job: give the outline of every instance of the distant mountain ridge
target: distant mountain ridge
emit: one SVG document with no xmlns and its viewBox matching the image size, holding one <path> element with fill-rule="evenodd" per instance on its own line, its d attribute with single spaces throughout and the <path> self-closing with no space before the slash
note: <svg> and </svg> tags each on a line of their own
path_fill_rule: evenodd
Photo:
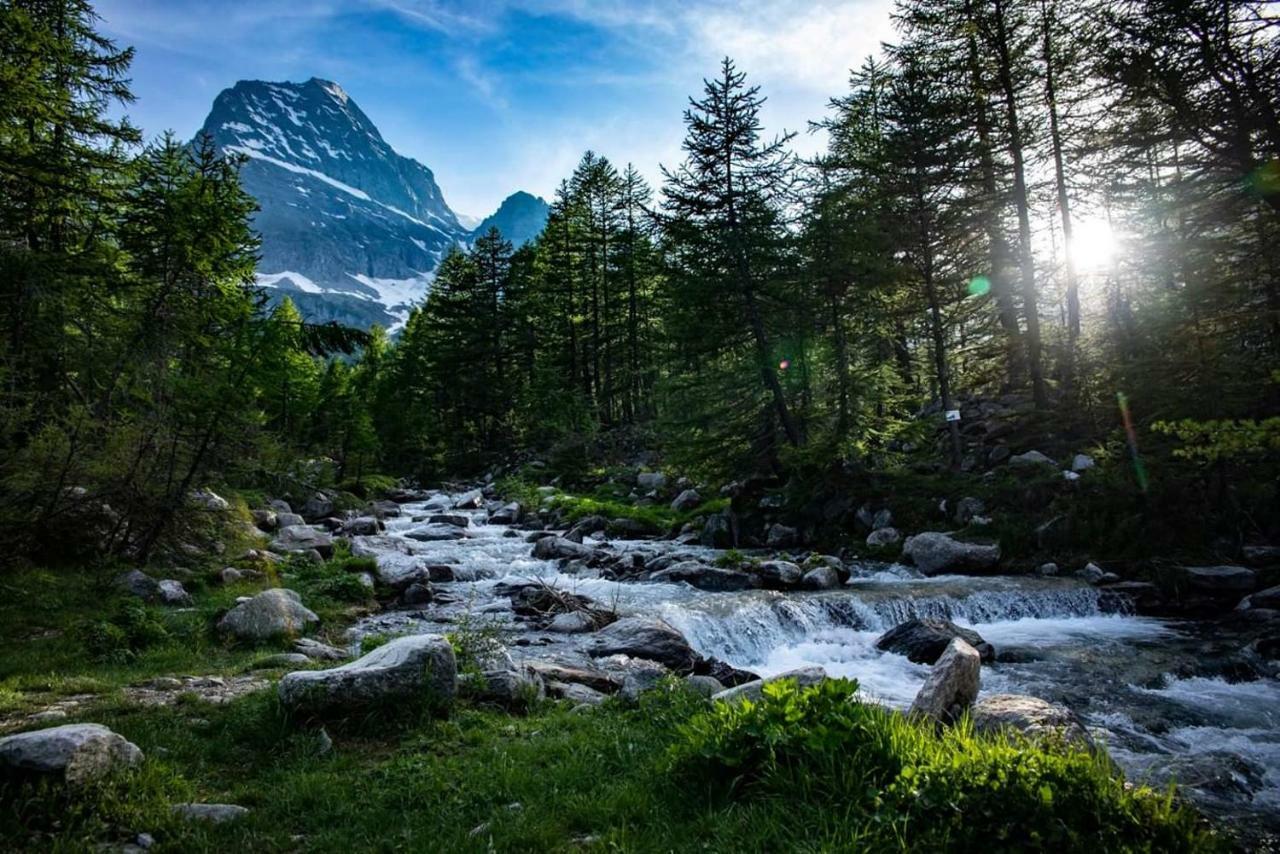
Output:
<svg viewBox="0 0 1280 854">
<path fill-rule="evenodd" d="M 429 167 L 394 151 L 351 97 L 335 82 L 313 78 L 301 84 L 243 80 L 218 94 L 202 129 L 221 151 L 243 155 L 248 159 L 241 172 L 243 186 L 260 204 L 253 224 L 262 237 L 258 282 L 281 296 L 288 294 L 310 320 L 333 320 L 363 328 L 379 323 L 393 331 L 403 324 L 412 306 L 424 299 L 441 258 L 453 246 L 466 246 L 480 230 L 495 224 L 514 242 L 523 242 L 541 230 L 536 213 L 540 200 L 526 193 L 517 193 L 475 230 L 466 227 L 448 205 Z"/>
<path fill-rule="evenodd" d="M 544 199 L 523 191 L 518 191 L 505 199 L 497 211 L 482 221 L 471 234 L 477 237 L 484 234 L 492 227 L 497 227 L 508 240 L 517 248 L 535 239 L 543 230 L 546 224 L 550 208 Z"/>
</svg>

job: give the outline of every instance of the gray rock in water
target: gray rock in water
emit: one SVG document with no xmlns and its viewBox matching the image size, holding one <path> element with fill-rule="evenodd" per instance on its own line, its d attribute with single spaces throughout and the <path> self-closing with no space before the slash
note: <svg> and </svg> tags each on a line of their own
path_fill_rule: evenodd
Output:
<svg viewBox="0 0 1280 854">
<path fill-rule="evenodd" d="M 903 655 L 913 662 L 923 664 L 934 664 L 944 653 L 953 639 L 960 638 L 978 652 L 983 661 L 994 661 L 996 651 L 976 631 L 958 626 L 948 620 L 931 618 L 910 619 L 894 627 L 879 637 L 875 643 L 878 649 Z"/>
<path fill-rule="evenodd" d="M 1251 592 L 1256 586 L 1257 577 L 1254 571 L 1245 567 L 1224 565 L 1198 567 L 1182 566 L 1177 569 L 1180 580 L 1193 590 L 1212 595 L 1227 595 Z"/>
<path fill-rule="evenodd" d="M 691 488 L 683 491 L 672 501 L 671 508 L 680 512 L 686 512 L 695 508 L 702 503 L 701 495 L 695 490 Z"/>
<path fill-rule="evenodd" d="M 826 671 L 822 667 L 812 666 L 785 672 L 763 679 L 753 680 L 712 695 L 712 700 L 730 702 L 745 700 L 759 701 L 763 696 L 764 685 L 785 680 L 793 680 L 801 687 L 812 687 L 828 678 Z"/>
<path fill-rule="evenodd" d="M 193 600 L 180 581 L 167 579 L 158 582 L 158 597 L 161 602 L 168 605 L 182 606 L 192 604 Z"/>
<path fill-rule="evenodd" d="M 796 545 L 799 539 L 798 532 L 795 528 L 776 523 L 768 529 L 766 541 L 767 546 L 772 549 L 782 549 Z"/>
<path fill-rule="evenodd" d="M 140 570 L 136 569 L 118 575 L 114 581 L 115 586 L 123 592 L 147 601 L 152 601 L 158 598 L 160 591 L 159 582 Z"/>
<path fill-rule="evenodd" d="M 306 552 L 314 550 L 326 558 L 333 555 L 333 540 L 328 534 L 306 525 L 293 525 L 279 529 L 270 547 L 277 552 Z"/>
<path fill-rule="evenodd" d="M 928 677 L 912 703 L 909 714 L 928 717 L 943 723 L 954 722 L 976 699 L 980 686 L 981 658 L 977 650 L 960 638 L 953 638 L 934 665 Z"/>
<path fill-rule="evenodd" d="M 1077 577 L 1094 586 L 1105 584 L 1112 584 L 1120 580 L 1119 576 L 1106 571 L 1093 562 L 1091 562 L 1076 573 Z"/>
<path fill-rule="evenodd" d="M 1280 584 L 1257 592 L 1245 597 L 1237 606 L 1237 610 L 1264 609 L 1280 610 Z"/>
<path fill-rule="evenodd" d="M 363 536 L 376 535 L 382 530 L 383 526 L 376 516 L 362 516 L 345 522 L 340 530 L 344 536 Z"/>
<path fill-rule="evenodd" d="M 468 528 L 470 524 L 470 518 L 462 514 L 454 514 L 440 513 L 430 515 L 427 519 L 428 524 L 435 525 L 448 525 L 459 528 Z"/>
<path fill-rule="evenodd" d="M 1056 466 L 1056 463 L 1050 458 L 1037 450 L 1033 450 L 1020 454 L 1014 455 L 1009 458 L 1009 464 L 1016 467 L 1047 466 Z"/>
<path fill-rule="evenodd" d="M 587 652 L 594 657 L 623 654 L 636 658 L 659 662 L 677 673 L 686 674 L 693 670 L 697 655 L 680 632 L 662 620 L 651 617 L 632 616 L 618 620 L 593 635 L 586 648 Z"/>
<path fill-rule="evenodd" d="M 589 614 L 583 611 L 571 611 L 557 614 L 545 628 L 548 632 L 567 634 L 591 632 L 595 630 L 595 623 Z"/>
<path fill-rule="evenodd" d="M 588 546 L 560 537 L 545 537 L 536 542 L 531 555 L 536 559 L 546 560 L 565 559 L 589 559 L 595 554 L 595 550 Z"/>
<path fill-rule="evenodd" d="M 139 764 L 144 757 L 138 747 L 103 725 L 90 723 L 64 725 L 0 738 L 0 777 L 47 776 L 75 785 L 96 780 L 114 771 Z"/>
<path fill-rule="evenodd" d="M 775 589 L 785 589 L 797 586 L 802 578 L 803 573 L 799 566 L 789 561 L 774 560 L 761 563 L 756 568 L 756 574 L 764 587 Z"/>
<path fill-rule="evenodd" d="M 454 501 L 452 506 L 456 509 L 476 509 L 480 508 L 483 502 L 483 491 L 476 489 L 460 494 Z"/>
<path fill-rule="evenodd" d="M 902 539 L 901 533 L 895 527 L 884 527 L 872 531 L 866 538 L 866 545 L 875 548 L 886 548 L 900 543 Z"/>
<path fill-rule="evenodd" d="M 832 589 L 839 586 L 840 582 L 839 574 L 832 568 L 828 566 L 820 566 L 806 572 L 801 580 L 801 586 L 806 589 L 815 590 L 823 590 Z"/>
<path fill-rule="evenodd" d="M 201 803 L 181 803 L 172 805 L 172 812 L 185 820 L 218 824 L 237 820 L 249 814 L 250 810 L 242 806 L 231 804 Z"/>
<path fill-rule="evenodd" d="M 444 637 L 433 635 L 411 635 L 395 639 L 352 662 L 333 669 L 289 672 L 279 683 L 278 692 L 282 705 L 292 713 L 313 715 L 344 714 L 384 703 L 422 701 L 445 705 L 451 704 L 456 691 L 457 669 L 453 648 Z"/>
<path fill-rule="evenodd" d="M 710 566 L 695 560 L 683 561 L 652 574 L 649 579 L 656 582 L 685 583 L 699 589 L 718 592 L 744 590 L 757 586 L 757 578 L 746 572 Z"/>
<path fill-rule="evenodd" d="M 997 568 L 1000 558 L 999 545 L 987 545 L 962 542 L 944 533 L 934 532 L 925 532 L 906 539 L 902 552 L 923 574 L 929 576 L 945 573 L 990 572 Z"/>
<path fill-rule="evenodd" d="M 519 502 L 509 502 L 490 516 L 489 521 L 492 524 L 499 524 L 512 525 L 518 523 L 522 516 L 523 510 Z"/>
<path fill-rule="evenodd" d="M 464 539 L 467 535 L 461 528 L 450 524 L 429 524 L 413 529 L 405 533 L 404 537 L 421 542 L 438 542 Z"/>
<path fill-rule="evenodd" d="M 241 640 L 257 642 L 279 637 L 302 634 L 309 626 L 318 622 L 319 618 L 302 604 L 300 597 L 296 592 L 288 589 L 274 588 L 260 593 L 232 609 L 219 621 L 218 626 L 221 631 Z"/>
<path fill-rule="evenodd" d="M 1047 562 L 1038 566 L 1035 571 L 1035 575 L 1042 577 L 1053 577 L 1057 576 L 1059 572 L 1059 568 L 1057 564 L 1053 562 Z"/>
<path fill-rule="evenodd" d="M 1083 745 L 1092 745 L 1092 740 L 1084 726 L 1070 709 L 1031 696 L 1010 694 L 996 694 L 985 696 L 974 704 L 970 713 L 976 732 L 993 733 L 1005 730 L 1013 730 L 1033 738 L 1044 737 L 1055 737 Z"/>
</svg>

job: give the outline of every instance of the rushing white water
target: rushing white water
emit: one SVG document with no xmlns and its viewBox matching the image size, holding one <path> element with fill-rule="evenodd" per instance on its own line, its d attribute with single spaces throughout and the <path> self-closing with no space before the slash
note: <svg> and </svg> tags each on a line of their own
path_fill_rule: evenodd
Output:
<svg viewBox="0 0 1280 854">
<path fill-rule="evenodd" d="M 403 536 L 421 525 L 411 520 L 450 506 L 444 497 L 422 505 L 405 505 L 406 516 L 391 521 L 385 537 L 359 538 L 387 570 L 436 563 L 453 565 L 458 576 L 475 580 L 442 585 L 467 609 L 528 633 L 528 627 L 512 622 L 505 598 L 495 595 L 496 585 L 536 577 L 560 588 L 592 598 L 621 612 L 658 615 L 682 632 L 698 652 L 763 675 L 819 664 L 831 675 L 857 679 L 867 695 L 897 707 L 911 703 L 929 668 L 875 648 L 875 639 L 886 630 L 912 617 L 942 617 L 973 628 L 997 649 L 997 662 L 982 669 L 982 692 L 1028 693 L 1075 709 L 1130 777 L 1162 786 L 1175 780 L 1210 813 L 1247 819 L 1280 833 L 1280 683 L 1268 679 L 1230 683 L 1207 669 L 1224 658 L 1216 627 L 1133 616 L 1125 601 L 1072 580 L 1027 578 L 918 577 L 906 567 L 867 567 L 842 589 L 820 593 L 704 592 L 683 584 L 621 583 L 586 574 L 562 574 L 555 563 L 532 559 L 531 546 L 504 526 L 486 525 L 484 511 L 473 511 L 467 539 L 420 544 Z M 712 561 L 715 551 L 667 542 L 611 542 L 614 551 L 651 555 L 680 552 Z M 434 631 L 430 608 L 397 626 Z M 374 618 L 369 630 L 384 630 L 395 614 Z M 575 641 L 542 637 L 537 641 L 561 645 Z M 1219 644 L 1206 653 L 1207 635 Z"/>
</svg>

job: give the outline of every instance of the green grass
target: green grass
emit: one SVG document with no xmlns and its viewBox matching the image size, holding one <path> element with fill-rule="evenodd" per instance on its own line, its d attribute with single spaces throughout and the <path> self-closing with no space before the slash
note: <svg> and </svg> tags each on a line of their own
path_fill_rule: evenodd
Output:
<svg viewBox="0 0 1280 854">
<path fill-rule="evenodd" d="M 853 702 L 845 682 L 810 694 L 772 692 L 763 704 L 714 708 L 672 683 L 630 707 L 614 700 L 588 712 L 574 712 L 564 703 L 542 702 L 517 715 L 462 702 L 443 720 L 404 706 L 330 728 L 334 749 L 325 753 L 319 732 L 288 720 L 270 688 L 219 706 L 188 696 L 169 707 L 145 708 L 128 703 L 118 688 L 150 676 L 241 672 L 265 650 L 228 647 L 212 635 L 211 619 L 224 602 L 247 589 L 197 589 L 197 608 L 188 615 L 160 614 L 169 635 L 124 664 L 95 663 L 85 653 L 71 628 L 85 619 L 102 618 L 115 605 L 100 586 L 75 573 L 30 572 L 4 578 L 7 594 L 0 602 L 0 713 L 33 710 L 68 692 L 99 695 L 69 718 L 104 723 L 140 746 L 148 757 L 141 768 L 92 789 L 71 793 L 47 786 L 0 784 L 0 837 L 6 850 L 79 851 L 152 833 L 159 851 L 589 851 L 1076 850 L 1214 850 L 1216 844 L 1164 796 L 1125 788 L 1106 762 L 1092 755 L 975 737 L 964 727 L 944 735 L 890 713 Z M 219 827 L 182 824 L 170 816 L 169 804 L 190 800 L 241 804 L 253 810 L 246 820 Z M 341 559 L 308 571 L 321 579 L 341 570 Z M 339 631 L 336 615 L 325 628 Z"/>
</svg>

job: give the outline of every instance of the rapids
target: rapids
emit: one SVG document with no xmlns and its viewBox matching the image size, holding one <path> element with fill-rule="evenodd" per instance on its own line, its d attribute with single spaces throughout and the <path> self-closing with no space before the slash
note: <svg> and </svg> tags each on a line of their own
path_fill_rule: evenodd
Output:
<svg viewBox="0 0 1280 854">
<path fill-rule="evenodd" d="M 461 619 L 491 622 L 510 632 L 513 652 L 529 657 L 576 654 L 576 636 L 547 636 L 512 618 L 507 599 L 494 593 L 498 584 L 537 577 L 564 590 L 586 595 L 625 614 L 656 614 L 680 630 L 698 652 L 763 675 L 819 664 L 831 675 L 857 679 L 866 695 L 896 707 L 907 707 L 923 682 L 929 668 L 876 649 L 873 642 L 884 631 L 913 616 L 943 617 L 976 630 L 997 649 L 997 662 L 982 669 L 982 692 L 1026 693 L 1064 704 L 1078 713 L 1130 779 L 1164 787 L 1176 780 L 1186 795 L 1216 819 L 1247 823 L 1266 836 L 1280 833 L 1280 682 L 1270 678 L 1239 682 L 1239 641 L 1227 625 L 1209 621 L 1174 621 L 1133 615 L 1127 601 L 1074 580 L 1021 577 L 918 577 L 908 566 L 853 565 L 854 577 L 839 590 L 811 593 L 705 592 L 680 584 L 617 582 L 582 573 L 562 574 L 555 563 L 531 558 L 531 545 L 506 526 L 487 524 L 485 511 L 468 511 L 472 521 L 466 540 L 419 543 L 404 536 L 421 516 L 447 507 L 442 495 L 429 502 L 406 505 L 382 537 L 355 538 L 361 552 L 375 554 L 384 573 L 419 564 L 452 564 L 458 576 L 473 579 L 437 585 L 456 600 L 452 605 L 377 614 L 353 628 L 353 641 L 367 633 L 444 631 Z M 647 555 L 676 552 L 713 560 L 716 551 L 659 541 L 613 541 L 610 549 Z"/>
</svg>

